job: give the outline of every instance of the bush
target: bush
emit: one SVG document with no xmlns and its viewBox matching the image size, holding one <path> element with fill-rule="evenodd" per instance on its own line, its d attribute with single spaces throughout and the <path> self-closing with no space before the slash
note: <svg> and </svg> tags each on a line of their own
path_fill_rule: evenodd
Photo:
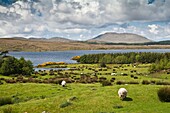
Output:
<svg viewBox="0 0 170 113">
<path fill-rule="evenodd" d="M 151 84 L 155 84 L 157 82 L 155 80 L 151 80 Z"/>
<path fill-rule="evenodd" d="M 100 77 L 99 80 L 99 82 L 103 82 L 104 81 L 108 79 L 105 77 Z"/>
<path fill-rule="evenodd" d="M 158 81 L 157 80 L 156 85 L 170 85 L 170 82 Z"/>
<path fill-rule="evenodd" d="M 143 79 L 142 84 L 146 85 L 150 84 L 150 81 L 146 80 L 144 80 Z"/>
<path fill-rule="evenodd" d="M 124 81 L 117 81 L 116 84 L 119 85 L 126 84 L 126 82 Z"/>
<path fill-rule="evenodd" d="M 131 75 L 131 78 L 134 78 L 134 75 Z"/>
<path fill-rule="evenodd" d="M 164 88 L 160 88 L 157 93 L 160 101 L 165 102 L 170 102 L 170 87 L 162 87 Z"/>
<path fill-rule="evenodd" d="M 12 99 L 11 97 L 0 97 L 0 106 L 2 106 L 8 104 L 13 104 Z"/>
<path fill-rule="evenodd" d="M 128 84 L 139 84 L 139 82 L 135 81 L 132 81 L 128 82 Z"/>
<path fill-rule="evenodd" d="M 106 65 L 103 61 L 100 65 L 100 67 L 106 67 Z"/>
<path fill-rule="evenodd" d="M 138 77 L 136 76 L 134 76 L 134 79 L 138 79 Z"/>
<path fill-rule="evenodd" d="M 102 86 L 111 86 L 113 84 L 107 80 L 104 81 L 102 81 Z"/>
<path fill-rule="evenodd" d="M 110 79 L 110 82 L 114 82 L 116 78 L 115 79 L 114 77 Z"/>
</svg>

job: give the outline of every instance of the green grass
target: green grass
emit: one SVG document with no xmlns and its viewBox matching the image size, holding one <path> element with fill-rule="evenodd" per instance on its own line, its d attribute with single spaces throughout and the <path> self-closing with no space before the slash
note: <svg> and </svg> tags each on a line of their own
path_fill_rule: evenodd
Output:
<svg viewBox="0 0 170 113">
<path fill-rule="evenodd" d="M 165 113 L 169 112 L 170 108 L 169 109 L 170 103 L 164 103 L 160 102 L 157 96 L 157 91 L 160 87 L 164 87 L 163 86 L 153 85 L 117 85 L 102 87 L 102 85 L 100 84 L 79 84 L 73 83 L 71 84 L 67 84 L 67 87 L 62 87 L 58 85 L 44 84 L 32 84 L 26 83 L 28 84 L 13 84 L 1 85 L 0 87 L 1 91 L 0 95 L 1 97 L 6 96 L 17 97 L 22 100 L 17 103 L 10 105 L 1 106 L 0 109 L 0 113 L 2 112 L 2 110 L 10 106 L 11 107 L 16 110 L 20 113 L 26 112 L 30 113 L 34 112 L 35 113 L 40 113 L 43 111 L 47 111 L 51 113 L 96 113 L 105 112 L 110 113 L 108 112 L 131 113 Z M 131 101 L 121 101 L 118 96 L 117 92 L 120 87 L 125 87 L 128 91 L 128 98 L 133 100 Z M 60 109 L 60 105 L 69 100 L 69 99 L 74 96 L 78 99 L 72 101 L 68 101 L 72 104 L 68 106 L 61 108 Z M 121 106 L 124 108 L 118 108 L 115 106 Z M 27 98 L 31 98 L 29 99 L 27 101 Z"/>
<path fill-rule="evenodd" d="M 160 102 L 157 93 L 158 89 L 165 86 L 161 85 L 143 85 L 140 83 L 144 80 L 153 81 L 153 80 L 158 81 L 163 81 L 170 82 L 170 76 L 164 72 L 149 74 L 148 69 L 150 64 L 139 64 L 137 67 L 129 66 L 125 64 L 118 68 L 115 68 L 115 66 L 120 66 L 116 64 L 107 64 L 108 67 L 107 71 L 101 71 L 97 72 L 102 74 L 97 77 L 106 77 L 108 81 L 115 76 L 116 79 L 112 86 L 107 86 L 103 87 L 101 83 L 89 84 L 85 84 L 75 83 L 67 84 L 67 87 L 62 87 L 56 84 L 44 84 L 26 83 L 6 84 L 0 85 L 0 97 L 7 97 L 12 98 L 13 104 L 6 105 L 0 106 L 0 113 L 3 113 L 3 111 L 11 111 L 17 113 L 25 113 L 23 112 L 32 113 L 41 113 L 45 111 L 52 113 L 103 113 L 101 112 L 108 113 L 164 113 L 168 113 L 170 109 L 170 103 Z M 120 87 L 125 87 L 128 91 L 128 96 L 127 101 L 121 101 L 118 96 L 117 92 Z M 93 68 L 97 71 L 99 68 L 99 64 L 68 64 L 67 67 L 72 68 L 84 67 Z M 82 76 L 79 74 L 84 73 L 91 75 L 95 72 L 86 68 L 83 70 L 77 70 L 73 72 L 77 73 L 76 78 Z M 116 81 L 124 81 L 128 82 L 133 81 L 139 82 L 139 84 L 131 85 L 130 84 L 126 85 L 116 85 Z M 46 76 L 37 75 L 39 79 L 52 78 L 56 76 L 44 75 Z M 106 75 L 113 72 L 113 68 L 116 69 L 117 76 Z M 138 77 L 138 79 L 134 79 L 129 75 L 133 75 Z M 0 75 L 0 78 L 12 78 L 1 75 Z M 125 73 L 129 76 L 122 76 L 121 73 Z M 137 71 L 134 73 L 130 72 L 132 69 Z M 62 71 L 62 73 L 71 72 L 67 70 L 66 71 Z M 75 76 L 74 74 L 70 74 L 71 76 Z M 72 100 L 73 97 L 77 98 Z"/>
</svg>

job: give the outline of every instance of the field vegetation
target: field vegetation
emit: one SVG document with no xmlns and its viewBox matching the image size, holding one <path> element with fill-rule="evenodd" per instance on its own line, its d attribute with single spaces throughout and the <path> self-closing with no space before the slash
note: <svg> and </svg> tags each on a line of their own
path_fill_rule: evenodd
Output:
<svg viewBox="0 0 170 113">
<path fill-rule="evenodd" d="M 139 62 L 139 61 L 131 63 L 117 63 L 109 64 L 102 61 L 102 62 L 87 64 L 83 63 L 73 64 L 62 64 L 48 65 L 47 68 L 56 68 L 56 70 L 52 69 L 48 71 L 46 70 L 41 70 L 33 71 L 32 75 L 20 73 L 6 75 L 1 72 L 0 79 L 0 113 L 25 113 L 23 112 L 32 113 L 75 113 L 168 113 L 170 109 L 170 105 L 169 101 L 170 97 L 169 93 L 170 89 L 170 73 L 169 60 L 168 53 L 166 57 L 162 57 L 164 55 L 160 54 L 161 58 L 151 62 Z M 117 92 L 120 87 L 125 87 L 128 91 L 128 95 L 126 99 L 122 101 L 118 96 Z M 66 80 L 66 87 L 63 87 L 60 85 L 62 80 Z M 138 54 L 134 55 L 138 58 L 140 58 Z M 61 70 L 60 67 L 64 67 L 66 69 Z M 147 61 L 150 57 L 148 54 Z M 160 68 L 152 68 L 154 67 L 162 67 Z M 6 60 L 9 57 L 5 57 Z M 153 58 L 155 58 L 152 54 Z"/>
</svg>

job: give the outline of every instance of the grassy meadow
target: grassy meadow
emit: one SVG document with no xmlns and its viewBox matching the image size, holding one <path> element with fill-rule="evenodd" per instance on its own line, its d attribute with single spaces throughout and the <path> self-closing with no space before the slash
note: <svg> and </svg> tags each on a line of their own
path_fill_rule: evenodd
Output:
<svg viewBox="0 0 170 113">
<path fill-rule="evenodd" d="M 68 70 L 62 70 L 54 72 L 49 76 L 49 72 L 45 72 L 39 71 L 39 74 L 33 74 L 34 79 L 42 80 L 40 83 L 32 83 L 28 82 L 24 83 L 19 82 L 15 83 L 7 83 L 1 79 L 3 78 L 16 80 L 16 77 L 7 77 L 0 75 L 1 80 L 3 83 L 0 87 L 0 97 L 8 98 L 12 100 L 12 104 L 0 105 L 0 113 L 43 113 L 41 112 L 48 113 L 46 112 L 53 113 L 168 113 L 170 110 L 170 103 L 163 102 L 159 101 L 157 94 L 158 89 L 165 86 L 156 83 L 170 83 L 170 78 L 169 73 L 162 71 L 162 72 L 150 74 L 148 70 L 150 64 L 146 64 L 130 65 L 126 64 L 122 65 L 114 64 L 107 64 L 107 68 L 100 68 L 98 64 L 69 64 L 65 66 L 67 66 Z M 115 79 L 110 86 L 104 86 L 99 82 L 84 82 L 86 81 L 81 82 L 81 75 L 90 75 L 90 77 L 97 76 L 99 81 L 101 77 L 105 78 L 109 81 L 113 78 Z M 66 87 L 62 87 L 60 84 L 54 83 L 46 83 L 42 82 L 43 80 L 47 80 L 51 78 L 59 77 L 61 79 L 60 75 L 65 76 L 63 75 L 68 74 L 67 78 L 71 79 L 74 81 L 66 84 Z M 128 94 L 127 98 L 123 101 L 119 99 L 117 92 L 120 87 L 124 87 L 128 90 Z M 144 80 L 149 81 L 148 85 L 143 83 Z M 42 73 L 46 73 L 46 75 L 41 75 Z M 55 67 L 54 65 L 49 67 Z M 27 77 L 23 77 L 26 79 Z"/>
</svg>

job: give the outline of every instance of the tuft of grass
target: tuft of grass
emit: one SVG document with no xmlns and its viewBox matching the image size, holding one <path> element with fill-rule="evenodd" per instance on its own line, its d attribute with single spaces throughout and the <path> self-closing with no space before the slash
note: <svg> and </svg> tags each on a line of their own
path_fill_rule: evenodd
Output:
<svg viewBox="0 0 170 113">
<path fill-rule="evenodd" d="M 147 85 L 151 83 L 151 82 L 147 80 L 143 80 L 142 83 L 143 85 Z"/>
<path fill-rule="evenodd" d="M 124 81 L 117 81 L 116 84 L 119 85 L 126 84 L 126 82 Z"/>
<path fill-rule="evenodd" d="M 128 84 L 139 84 L 139 82 L 135 81 L 129 81 Z"/>
<path fill-rule="evenodd" d="M 112 107 L 118 109 L 123 108 L 123 106 L 121 105 L 116 105 Z"/>
<path fill-rule="evenodd" d="M 102 86 L 111 86 L 112 84 L 110 81 L 106 80 L 101 82 L 102 84 Z"/>
<path fill-rule="evenodd" d="M 77 100 L 77 98 L 78 97 L 74 96 L 68 99 L 71 101 Z"/>
<path fill-rule="evenodd" d="M 16 110 L 11 107 L 8 107 L 3 109 L 3 113 L 18 113 Z"/>
<path fill-rule="evenodd" d="M 160 88 L 157 93 L 160 101 L 165 102 L 170 102 L 170 87 L 162 87 L 164 88 Z"/>
<path fill-rule="evenodd" d="M 63 102 L 61 105 L 60 103 L 60 108 L 64 108 L 68 106 L 72 105 L 72 103 L 67 101 Z"/>
<path fill-rule="evenodd" d="M 170 82 L 161 81 L 157 81 L 156 84 L 157 85 L 170 85 Z"/>
<path fill-rule="evenodd" d="M 0 106 L 1 106 L 9 104 L 13 104 L 12 98 L 10 97 L 0 97 Z"/>
</svg>

